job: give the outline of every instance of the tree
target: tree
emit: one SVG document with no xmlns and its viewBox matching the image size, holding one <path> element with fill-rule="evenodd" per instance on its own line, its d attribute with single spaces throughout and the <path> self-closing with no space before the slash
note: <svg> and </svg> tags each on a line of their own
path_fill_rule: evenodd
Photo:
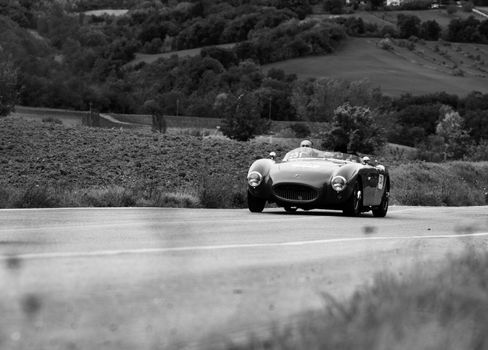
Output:
<svg viewBox="0 0 488 350">
<path fill-rule="evenodd" d="M 341 0 L 325 0 L 323 4 L 323 6 L 324 10 L 331 13 L 332 14 L 342 14 L 344 11 L 345 1 Z"/>
<path fill-rule="evenodd" d="M 456 13 L 458 10 L 456 3 L 453 1 L 452 1 L 447 5 L 446 10 L 446 11 L 448 15 L 452 15 Z"/>
<path fill-rule="evenodd" d="M 144 103 L 143 109 L 148 113 L 152 115 L 152 132 L 166 133 L 167 125 L 160 105 L 154 100 L 149 100 Z"/>
<path fill-rule="evenodd" d="M 420 27 L 420 34 L 419 32 L 420 37 L 426 40 L 438 40 L 440 36 L 442 30 L 439 24 L 434 20 L 428 20 L 424 22 L 423 21 Z"/>
<path fill-rule="evenodd" d="M 216 107 L 219 111 L 223 119 L 221 130 L 226 137 L 240 141 L 246 141 L 261 133 L 268 132 L 270 124 L 267 120 L 261 118 L 261 108 L 258 97 L 252 92 L 244 92 L 237 96 L 226 94 L 219 95 L 216 100 Z"/>
<path fill-rule="evenodd" d="M 468 129 L 471 136 L 476 142 L 480 142 L 483 139 L 488 141 L 488 110 L 470 110 L 465 113 L 464 119 L 465 127 Z"/>
<path fill-rule="evenodd" d="M 352 153 L 375 153 L 385 143 L 384 130 L 376 124 L 372 111 L 368 107 L 358 106 L 352 106 L 348 103 L 338 107 L 334 112 L 334 116 L 331 130 L 325 133 L 322 142 L 322 146 L 326 149 L 332 149 L 336 151 Z"/>
<path fill-rule="evenodd" d="M 451 20 L 448 26 L 447 37 L 447 41 L 460 42 L 482 42 L 483 36 L 480 30 L 481 26 L 481 22 L 477 19 L 470 15 L 467 19 L 455 19 Z"/>
<path fill-rule="evenodd" d="M 421 22 L 418 16 L 410 15 L 399 14 L 397 17 L 397 25 L 399 33 L 399 38 L 409 38 L 412 36 L 419 36 L 420 28 L 420 24 Z"/>
<path fill-rule="evenodd" d="M 361 80 L 349 82 L 344 80 L 329 78 L 323 78 L 316 80 L 304 80 L 297 82 L 294 86 L 291 97 L 291 102 L 296 110 L 300 120 L 304 121 L 327 122 L 331 120 L 334 114 L 336 108 L 348 102 L 352 105 L 359 106 L 369 106 L 376 107 L 381 103 L 380 90 L 376 89 L 366 80 Z"/>
<path fill-rule="evenodd" d="M 469 144 L 470 137 L 467 131 L 463 127 L 463 120 L 461 116 L 449 106 L 442 106 L 440 109 L 440 120 L 436 128 L 436 134 L 444 139 L 445 145 L 445 150 L 444 159 L 459 159 L 463 157 Z"/>
<path fill-rule="evenodd" d="M 308 0 L 278 0 L 277 3 L 277 8 L 279 9 L 283 8 L 287 8 L 295 12 L 300 20 L 304 19 L 307 15 L 312 13 L 312 8 Z"/>
<path fill-rule="evenodd" d="M 388 128 L 388 140 L 391 142 L 415 147 L 424 142 L 428 136 L 435 133 L 436 127 L 439 117 L 439 111 L 442 104 L 446 105 L 457 106 L 458 97 L 446 94 L 432 94 L 420 96 L 412 96 L 407 94 L 393 102 L 393 108 L 397 110 L 389 114 L 389 120 L 394 120 L 394 124 Z"/>
<path fill-rule="evenodd" d="M 19 95 L 17 82 L 18 78 L 17 70 L 10 58 L 3 53 L 0 45 L 0 116 L 4 116 L 8 115 L 12 111 L 13 111 Z"/>
<path fill-rule="evenodd" d="M 369 0 L 369 5 L 370 3 L 371 10 L 375 10 L 384 6 L 384 0 Z"/>
</svg>

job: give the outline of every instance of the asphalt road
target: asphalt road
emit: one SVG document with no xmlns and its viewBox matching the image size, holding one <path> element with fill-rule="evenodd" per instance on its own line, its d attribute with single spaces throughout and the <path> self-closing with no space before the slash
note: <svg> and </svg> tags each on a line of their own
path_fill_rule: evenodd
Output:
<svg viewBox="0 0 488 350">
<path fill-rule="evenodd" d="M 273 327 L 291 322 L 304 310 L 324 307 L 323 292 L 340 299 L 347 298 L 353 291 L 370 283 L 377 272 L 387 271 L 403 277 L 419 269 L 434 269 L 442 265 L 448 253 L 457 255 L 468 245 L 488 246 L 488 207 L 436 208 L 410 207 L 391 207 L 387 218 L 374 218 L 366 213 L 361 218 L 349 218 L 335 212 L 316 211 L 287 214 L 277 209 L 267 209 L 263 214 L 252 214 L 245 210 L 162 209 L 150 208 L 116 209 L 62 209 L 0 210 L 0 349 L 159 349 L 212 347 L 225 340 L 241 341 L 251 333 L 263 334 Z"/>
</svg>

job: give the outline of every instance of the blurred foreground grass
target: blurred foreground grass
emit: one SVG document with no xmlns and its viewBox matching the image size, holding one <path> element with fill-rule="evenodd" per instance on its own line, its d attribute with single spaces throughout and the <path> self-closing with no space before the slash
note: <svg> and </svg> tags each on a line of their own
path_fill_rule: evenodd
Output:
<svg viewBox="0 0 488 350">
<path fill-rule="evenodd" d="M 223 349 L 232 350 L 263 349 L 338 349 L 361 350 L 365 349 L 394 350 L 453 350 L 488 349 L 488 254 L 482 249 L 477 250 L 469 246 L 461 257 L 449 257 L 446 265 L 440 272 L 425 270 L 430 265 L 422 265 L 403 278 L 396 277 L 389 273 L 378 273 L 371 285 L 359 290 L 348 300 L 340 301 L 328 295 L 323 295 L 326 307 L 322 310 L 308 312 L 292 325 L 274 331 L 272 335 L 266 338 L 252 337 L 244 343 L 223 345 Z"/>
</svg>

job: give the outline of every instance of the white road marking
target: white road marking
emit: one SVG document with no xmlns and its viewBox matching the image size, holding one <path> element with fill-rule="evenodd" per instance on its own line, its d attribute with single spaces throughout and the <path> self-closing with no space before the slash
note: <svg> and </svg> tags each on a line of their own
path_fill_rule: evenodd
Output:
<svg viewBox="0 0 488 350">
<path fill-rule="evenodd" d="M 186 246 L 178 247 L 156 248 L 125 249 L 117 250 L 84 251 L 76 252 L 59 252 L 37 253 L 29 253 L 13 255 L 0 255 L 0 260 L 5 260 L 13 258 L 30 260 L 41 259 L 68 258 L 100 257 L 133 254 L 151 254 L 177 252 L 200 251 L 235 249 L 263 248 L 278 247 L 288 247 L 321 244 L 328 244 L 367 241 L 372 241 L 430 239 L 441 239 L 464 238 L 484 237 L 488 236 L 488 232 L 481 232 L 477 233 L 456 234 L 446 235 L 423 235 L 388 237 L 389 236 L 345 238 L 301 241 L 278 242 L 270 243 L 242 244 L 214 245 L 202 246 Z"/>
</svg>

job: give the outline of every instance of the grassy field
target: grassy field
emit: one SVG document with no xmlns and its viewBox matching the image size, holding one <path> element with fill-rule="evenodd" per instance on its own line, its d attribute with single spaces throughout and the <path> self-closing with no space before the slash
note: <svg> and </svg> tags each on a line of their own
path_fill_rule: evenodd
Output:
<svg viewBox="0 0 488 350">
<path fill-rule="evenodd" d="M 291 146 L 279 138 L 262 137 L 248 143 L 228 140 L 220 135 L 196 136 L 182 133 L 166 134 L 151 133 L 148 129 L 115 129 L 79 127 L 68 127 L 56 123 L 32 121 L 13 116 L 0 119 L 0 208 L 15 207 L 135 206 L 198 207 L 219 207 L 223 208 L 246 207 L 246 176 L 248 168 L 255 159 L 265 157 L 273 150 L 282 157 Z M 397 157 L 393 162 L 384 161 L 392 175 L 392 203 L 416 205 L 485 205 L 484 188 L 488 188 L 488 163 L 457 162 L 444 164 L 402 161 Z"/>
<path fill-rule="evenodd" d="M 381 27 L 385 25 L 390 25 L 396 28 L 397 20 L 397 16 L 400 14 L 417 16 L 422 22 L 429 20 L 434 20 L 442 27 L 446 28 L 452 19 L 465 19 L 473 15 L 476 19 L 481 20 L 486 18 L 475 13 L 464 12 L 460 9 L 455 14 L 449 15 L 445 9 L 431 9 L 433 10 L 411 11 L 407 10 L 395 11 L 357 11 L 351 14 L 341 15 L 320 14 L 312 16 L 316 18 L 321 18 L 354 17 L 358 17 L 362 18 L 364 22 L 375 24 Z"/>
<path fill-rule="evenodd" d="M 124 9 L 100 9 L 102 10 L 97 10 L 85 11 L 84 14 L 88 16 L 105 16 L 103 15 L 112 16 L 117 16 L 115 17 L 122 16 L 126 14 L 127 14 L 128 10 Z"/>
<path fill-rule="evenodd" d="M 331 55 L 300 58 L 276 63 L 264 66 L 265 71 L 274 68 L 282 69 L 288 73 L 294 73 L 303 78 L 331 77 L 341 79 L 352 80 L 367 79 L 375 86 L 381 87 L 382 91 L 388 95 L 397 96 L 409 92 L 417 94 L 425 94 L 435 92 L 444 91 L 462 96 L 474 90 L 488 93 L 488 45 L 462 44 L 456 44 L 433 42 L 415 43 L 413 51 L 404 46 L 405 41 L 393 40 L 393 50 L 384 50 L 377 45 L 380 39 L 368 38 L 350 38 L 341 49 Z"/>
<path fill-rule="evenodd" d="M 134 58 L 131 62 L 127 63 L 127 66 L 132 66 L 142 62 L 149 64 L 152 63 L 161 58 L 169 58 L 174 55 L 181 57 L 191 57 L 199 55 L 202 49 L 203 48 L 196 48 L 192 49 L 182 50 L 156 54 L 152 54 L 136 53 Z M 236 45 L 234 43 L 216 45 L 213 47 L 226 48 L 231 48 Z"/>
</svg>

